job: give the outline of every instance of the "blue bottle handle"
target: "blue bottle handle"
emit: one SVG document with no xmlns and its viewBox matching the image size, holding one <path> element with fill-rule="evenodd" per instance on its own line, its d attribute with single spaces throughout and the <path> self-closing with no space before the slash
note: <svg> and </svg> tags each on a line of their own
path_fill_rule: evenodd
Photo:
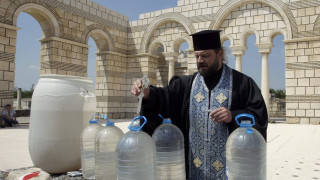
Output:
<svg viewBox="0 0 320 180">
<path fill-rule="evenodd" d="M 157 115 L 163 119 L 162 123 L 165 124 L 170 124 L 173 122 L 169 119 L 166 119 L 160 114 Z"/>
<path fill-rule="evenodd" d="M 114 122 L 109 120 L 106 115 L 102 114 L 104 115 L 102 115 L 103 117 L 106 121 L 106 126 L 114 126 Z"/>
<path fill-rule="evenodd" d="M 93 115 L 89 122 L 91 124 L 98 123 L 98 120 L 93 120 L 97 114 L 98 116 L 99 114 L 99 118 L 101 118 L 101 115 L 98 113 L 97 113 Z"/>
<path fill-rule="evenodd" d="M 242 114 L 240 114 L 235 117 L 235 119 L 237 123 L 240 127 L 251 127 L 255 125 L 255 119 L 253 115 L 244 113 Z M 246 117 L 251 119 L 252 121 L 252 123 L 250 124 L 245 124 L 241 123 L 240 125 L 238 118 L 243 118 L 241 117 Z"/>
<path fill-rule="evenodd" d="M 147 120 L 145 116 L 138 116 L 137 118 L 136 116 L 128 127 L 129 130 L 132 131 L 140 131 L 147 122 Z M 142 125 L 138 126 L 133 126 L 132 128 L 133 123 L 138 120 L 141 120 L 139 119 L 144 119 L 144 123 Z"/>
</svg>

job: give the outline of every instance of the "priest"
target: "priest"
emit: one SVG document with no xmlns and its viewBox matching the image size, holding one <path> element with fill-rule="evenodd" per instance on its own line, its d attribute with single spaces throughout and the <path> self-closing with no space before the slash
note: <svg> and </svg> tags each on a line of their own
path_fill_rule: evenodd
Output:
<svg viewBox="0 0 320 180">
<path fill-rule="evenodd" d="M 256 122 L 254 128 L 260 132 L 266 140 L 267 134 L 268 116 L 266 106 L 260 90 L 253 79 L 227 66 L 223 48 L 221 47 L 220 30 L 205 30 L 191 35 L 193 40 L 194 53 L 198 71 L 192 75 L 182 77 L 174 80 L 168 85 L 162 88 L 153 86 L 144 89 L 144 96 L 142 106 L 142 113 L 147 117 L 148 121 L 143 130 L 151 135 L 153 132 L 161 123 L 161 119 L 157 118 L 157 114 L 171 118 L 172 122 L 183 132 L 185 140 L 185 154 L 187 178 L 193 180 L 199 179 L 222 180 L 226 180 L 226 165 L 225 148 L 228 135 L 238 128 L 235 118 L 238 114 L 245 113 L 253 115 Z M 131 91 L 133 95 L 137 96 L 141 93 L 142 81 L 139 79 L 133 83 Z"/>
</svg>

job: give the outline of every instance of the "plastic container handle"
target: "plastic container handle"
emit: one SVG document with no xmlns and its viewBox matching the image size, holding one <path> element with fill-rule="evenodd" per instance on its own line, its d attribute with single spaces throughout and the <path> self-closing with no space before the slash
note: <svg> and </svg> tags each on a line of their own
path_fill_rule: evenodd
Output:
<svg viewBox="0 0 320 180">
<path fill-rule="evenodd" d="M 99 118 L 101 118 L 101 115 L 98 113 L 97 113 L 93 115 L 89 122 L 90 124 L 97 123 L 98 123 L 98 120 L 93 120 L 93 118 L 97 115 L 99 115 Z"/>
<path fill-rule="evenodd" d="M 106 126 L 114 126 L 114 122 L 109 120 L 106 115 L 102 114 L 104 115 L 102 115 L 103 117 L 106 121 Z"/>
<path fill-rule="evenodd" d="M 164 117 L 160 114 L 157 115 L 163 119 L 162 123 L 165 124 L 171 124 L 172 123 L 171 119 L 167 119 L 163 118 Z"/>
<path fill-rule="evenodd" d="M 140 131 L 147 122 L 147 120 L 145 116 L 137 116 L 139 117 L 135 117 L 128 127 L 129 130 L 132 131 Z M 144 123 L 138 127 L 137 128 L 133 127 L 132 126 L 135 121 L 140 120 L 140 119 L 144 119 Z"/>
<path fill-rule="evenodd" d="M 240 127 L 251 127 L 255 125 L 255 119 L 253 115 L 244 113 L 242 114 L 240 114 L 235 117 L 235 119 L 237 123 Z M 252 121 L 252 123 L 250 124 L 240 124 L 238 118 L 243 118 L 241 117 L 246 117 L 251 119 Z"/>
</svg>

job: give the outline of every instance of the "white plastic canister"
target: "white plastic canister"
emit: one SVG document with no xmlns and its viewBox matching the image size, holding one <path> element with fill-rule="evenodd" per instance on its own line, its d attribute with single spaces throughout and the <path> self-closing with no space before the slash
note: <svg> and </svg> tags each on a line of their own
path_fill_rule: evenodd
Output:
<svg viewBox="0 0 320 180">
<path fill-rule="evenodd" d="M 29 130 L 29 152 L 34 165 L 49 173 L 63 173 L 81 168 L 80 141 L 81 132 L 88 124 L 89 120 L 96 110 L 96 99 L 93 86 L 93 81 L 87 78 L 61 75 L 41 75 L 32 97 L 32 101 Z"/>
</svg>

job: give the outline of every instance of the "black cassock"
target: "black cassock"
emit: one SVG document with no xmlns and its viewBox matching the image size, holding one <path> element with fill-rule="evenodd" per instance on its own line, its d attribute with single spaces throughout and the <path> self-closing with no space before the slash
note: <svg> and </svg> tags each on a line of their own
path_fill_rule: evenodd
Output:
<svg viewBox="0 0 320 180">
<path fill-rule="evenodd" d="M 143 129 L 146 132 L 151 135 L 158 126 L 162 124 L 162 119 L 159 118 L 158 114 L 160 114 L 166 118 L 171 118 L 172 122 L 183 132 L 185 140 L 185 147 L 186 169 L 188 171 L 189 133 L 190 124 L 189 119 L 189 106 L 192 83 L 197 73 L 189 76 L 185 76 L 175 80 L 169 85 L 162 88 L 151 86 L 149 99 L 147 101 L 143 100 L 142 113 L 147 118 L 148 122 Z M 231 134 L 238 126 L 234 119 L 238 114 L 245 113 L 251 114 L 255 117 L 256 125 L 253 127 L 258 130 L 266 140 L 267 133 L 268 119 L 267 109 L 260 90 L 254 81 L 249 77 L 233 69 L 232 101 L 231 104 L 232 121 L 228 124 L 227 122 L 229 134 Z M 221 70 L 217 74 L 209 79 L 205 80 L 209 90 L 213 89 L 218 82 L 221 76 Z"/>
</svg>

